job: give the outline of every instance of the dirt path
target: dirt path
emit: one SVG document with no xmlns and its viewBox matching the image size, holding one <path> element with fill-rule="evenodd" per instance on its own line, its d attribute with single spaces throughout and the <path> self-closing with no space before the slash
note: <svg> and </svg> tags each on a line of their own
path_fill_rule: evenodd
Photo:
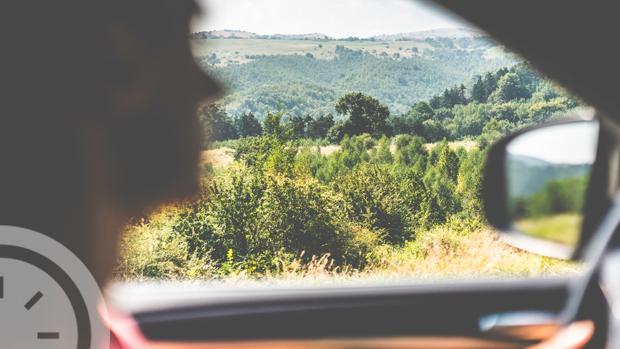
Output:
<svg viewBox="0 0 620 349">
<path fill-rule="evenodd" d="M 201 156 L 201 163 L 211 163 L 214 168 L 218 168 L 225 167 L 229 166 L 234 160 L 234 150 L 230 148 L 225 147 L 221 148 L 213 149 L 210 150 L 202 151 Z"/>
<path fill-rule="evenodd" d="M 461 140 L 463 141 L 459 141 L 449 142 L 448 144 L 450 148 L 450 149 L 455 150 L 460 147 L 462 147 L 467 150 L 471 150 L 473 148 L 477 145 L 476 141 L 470 140 Z M 429 150 L 433 149 L 438 143 L 428 143 L 424 146 Z"/>
</svg>

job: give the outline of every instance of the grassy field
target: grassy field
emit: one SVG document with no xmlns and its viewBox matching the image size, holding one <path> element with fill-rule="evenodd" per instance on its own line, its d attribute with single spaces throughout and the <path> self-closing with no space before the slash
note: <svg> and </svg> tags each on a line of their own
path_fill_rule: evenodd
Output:
<svg viewBox="0 0 620 349">
<path fill-rule="evenodd" d="M 290 55 L 295 54 L 304 55 L 308 53 L 319 59 L 330 59 L 334 57 L 337 45 L 344 45 L 351 50 L 358 50 L 379 56 L 386 55 L 392 57 L 396 52 L 403 58 L 415 56 L 417 51 L 432 48 L 429 44 L 421 40 L 401 41 L 374 41 L 366 40 L 345 42 L 334 40 L 329 41 L 319 40 L 283 40 L 261 39 L 210 39 L 193 41 L 194 56 L 207 56 L 215 53 L 222 63 L 218 65 L 225 65 L 233 63 L 245 63 L 250 60 L 249 56 L 262 55 Z"/>
<path fill-rule="evenodd" d="M 518 220 L 515 224 L 517 229 L 532 236 L 553 241 L 570 246 L 575 246 L 578 242 L 582 219 L 582 215 L 577 213 L 566 213 L 564 214 L 558 214 L 551 216 L 545 216 L 538 218 L 524 219 Z"/>
</svg>

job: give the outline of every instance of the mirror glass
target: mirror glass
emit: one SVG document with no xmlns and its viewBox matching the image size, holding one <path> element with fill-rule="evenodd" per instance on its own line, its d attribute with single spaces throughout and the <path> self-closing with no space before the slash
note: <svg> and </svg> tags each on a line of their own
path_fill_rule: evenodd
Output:
<svg viewBox="0 0 620 349">
<path fill-rule="evenodd" d="M 583 217 L 582 212 L 591 171 L 596 155 L 599 123 L 595 121 L 582 121 L 548 126 L 526 132 L 514 138 L 506 147 L 506 173 L 508 206 L 510 217 L 513 223 L 513 229 L 529 237 L 543 240 L 566 251 L 572 251 L 578 242 Z"/>
</svg>

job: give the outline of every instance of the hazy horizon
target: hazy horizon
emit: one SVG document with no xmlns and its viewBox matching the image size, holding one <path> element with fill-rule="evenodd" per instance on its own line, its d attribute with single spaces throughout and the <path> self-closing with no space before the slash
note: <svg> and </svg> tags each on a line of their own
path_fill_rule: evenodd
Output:
<svg viewBox="0 0 620 349">
<path fill-rule="evenodd" d="M 197 20 L 191 31 L 236 30 L 245 31 L 263 35 L 274 35 L 309 34 L 320 33 L 334 38 L 357 37 L 366 37 L 444 29 L 477 29 L 460 19 L 424 1 L 402 0 L 199 0 L 206 14 Z"/>
<path fill-rule="evenodd" d="M 200 30 L 197 31 L 209 31 L 213 32 L 226 31 L 245 32 L 254 34 L 259 35 L 325 35 L 329 37 L 333 36 L 326 34 L 322 32 L 302 32 L 280 33 L 263 33 L 232 28 L 214 28 L 216 29 Z M 389 33 L 378 32 L 378 33 L 367 36 L 356 36 L 362 38 L 372 37 L 386 35 L 395 35 L 402 34 L 419 33 L 436 31 L 441 30 L 471 30 L 475 31 L 480 29 L 468 27 L 445 27 L 443 28 L 430 29 L 426 29 L 405 32 Z M 345 37 L 332 37 L 338 39 L 347 38 Z"/>
</svg>

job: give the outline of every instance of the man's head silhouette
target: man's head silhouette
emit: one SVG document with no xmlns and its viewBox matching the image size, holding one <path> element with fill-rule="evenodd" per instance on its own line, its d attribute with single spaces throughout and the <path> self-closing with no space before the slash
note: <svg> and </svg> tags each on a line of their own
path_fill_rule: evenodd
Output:
<svg viewBox="0 0 620 349">
<path fill-rule="evenodd" d="M 119 231 L 128 218 L 165 201 L 173 201 L 192 195 L 196 191 L 200 136 L 196 109 L 199 102 L 218 93 L 219 86 L 198 68 L 192 57 L 189 39 L 189 21 L 198 10 L 193 1 L 181 0 L 60 0 L 40 2 L 12 2 L 2 11 L 3 45 L 0 83 L 3 97 L 0 106 L 0 157 L 2 164 L 0 187 L 0 223 L 33 229 L 47 234 L 73 250 L 91 269 L 99 281 L 106 279 L 115 258 Z"/>
</svg>

